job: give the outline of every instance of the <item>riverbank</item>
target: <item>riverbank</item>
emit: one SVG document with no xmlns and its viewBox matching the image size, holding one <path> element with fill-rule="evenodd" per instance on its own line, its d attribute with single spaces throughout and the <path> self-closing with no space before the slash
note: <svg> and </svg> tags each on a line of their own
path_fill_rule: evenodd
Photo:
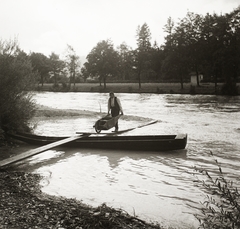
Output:
<svg viewBox="0 0 240 229">
<path fill-rule="evenodd" d="M 104 204 L 96 208 L 88 206 L 77 200 L 51 196 L 42 193 L 39 184 L 41 177 L 37 174 L 18 172 L 0 170 L 0 194 L 1 198 L 0 207 L 0 228 L 6 229 L 19 228 L 56 228 L 60 229 L 108 228 L 147 228 L 145 229 L 161 228 L 159 225 L 149 224 L 141 220 L 134 216 L 131 216 L 125 212 L 119 209 L 114 209 L 109 207 Z"/>
<path fill-rule="evenodd" d="M 104 89 L 103 84 L 100 87 L 99 83 L 76 83 L 75 86 L 72 84 L 70 89 L 67 87 L 60 84 L 57 87 L 53 87 L 53 84 L 46 84 L 37 86 L 36 90 L 41 91 L 61 91 L 84 92 L 106 92 L 113 91 L 117 93 L 146 93 L 169 94 L 199 94 L 206 95 L 221 94 L 221 90 L 223 83 L 218 83 L 218 85 L 215 89 L 215 83 L 200 83 L 200 86 L 193 85 L 190 83 L 184 83 L 182 89 L 180 83 L 142 83 L 140 90 L 138 83 L 106 83 L 106 89 Z M 238 84 L 238 94 L 240 94 L 239 83 Z"/>
</svg>

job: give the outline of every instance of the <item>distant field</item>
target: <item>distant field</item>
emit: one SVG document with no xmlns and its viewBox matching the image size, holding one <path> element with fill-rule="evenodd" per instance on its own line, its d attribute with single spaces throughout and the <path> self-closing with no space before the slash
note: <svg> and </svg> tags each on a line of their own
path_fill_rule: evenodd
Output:
<svg viewBox="0 0 240 229">
<path fill-rule="evenodd" d="M 105 91 L 103 85 L 99 87 L 99 83 L 78 83 L 74 86 L 72 83 L 70 91 L 79 92 L 106 92 L 113 91 L 117 93 L 147 93 L 170 94 L 215 94 L 219 92 L 222 85 L 219 83 L 217 88 L 214 87 L 214 83 L 209 83 L 201 84 L 200 87 L 193 86 L 189 83 L 185 83 L 182 90 L 180 83 L 142 83 L 140 90 L 138 83 L 107 83 Z M 38 90 L 45 91 L 53 91 L 52 87 L 53 84 L 44 84 L 43 87 L 40 85 L 38 86 Z M 56 91 L 64 91 L 60 84 L 59 87 Z"/>
</svg>

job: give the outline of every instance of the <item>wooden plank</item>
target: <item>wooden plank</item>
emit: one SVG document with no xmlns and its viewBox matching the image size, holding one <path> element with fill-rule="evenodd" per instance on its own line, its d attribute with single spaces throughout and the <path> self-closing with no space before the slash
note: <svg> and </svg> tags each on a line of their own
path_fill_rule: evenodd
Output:
<svg viewBox="0 0 240 229">
<path fill-rule="evenodd" d="M 81 138 L 89 136 L 91 134 L 86 134 L 82 135 L 78 135 L 70 137 L 68 137 L 59 141 L 54 142 L 37 148 L 35 149 L 29 150 L 20 154 L 17 155 L 10 158 L 5 159 L 1 161 L 0 162 L 0 167 L 2 167 L 16 162 L 32 156 L 38 154 L 42 152 L 50 149 L 67 143 Z"/>
<path fill-rule="evenodd" d="M 159 121 L 155 120 L 150 122 L 149 122 L 136 127 L 131 128 L 117 131 L 118 132 L 113 132 L 111 133 L 107 132 L 103 133 L 91 132 L 76 132 L 76 134 L 87 134 L 92 135 L 90 134 L 95 135 L 115 135 L 127 132 L 135 129 L 144 127 L 150 125 L 154 124 L 158 122 Z"/>
<path fill-rule="evenodd" d="M 112 134 L 107 132 L 103 133 L 91 132 L 76 132 L 76 134 L 80 134 L 89 135 L 105 135 Z"/>
<path fill-rule="evenodd" d="M 154 124 L 158 122 L 159 121 L 155 120 L 150 122 L 136 127 L 123 130 L 117 131 L 119 132 L 114 132 L 113 135 L 119 134 L 134 130 L 135 129 L 141 128 L 146 126 Z"/>
</svg>

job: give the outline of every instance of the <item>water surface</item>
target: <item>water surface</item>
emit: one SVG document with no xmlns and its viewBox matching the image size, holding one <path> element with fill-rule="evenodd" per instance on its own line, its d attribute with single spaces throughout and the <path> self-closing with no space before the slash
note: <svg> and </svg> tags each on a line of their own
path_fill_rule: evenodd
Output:
<svg viewBox="0 0 240 229">
<path fill-rule="evenodd" d="M 188 143 L 186 149 L 168 152 L 131 152 L 115 150 L 72 149 L 61 147 L 54 149 L 33 157 L 18 164 L 20 169 L 41 173 L 44 177 L 42 183 L 44 192 L 55 195 L 59 195 L 78 199 L 87 204 L 95 206 L 106 203 L 110 206 L 123 209 L 130 213 L 136 215 L 145 220 L 156 221 L 165 225 L 172 225 L 178 228 L 197 228 L 198 223 L 193 214 L 198 212 L 199 202 L 204 200 L 206 194 L 201 187 L 196 186 L 196 180 L 194 166 L 206 168 L 214 174 L 218 171 L 214 159 L 218 160 L 227 176 L 237 182 L 240 174 L 240 166 L 239 162 L 240 156 L 240 97 L 175 95 L 139 94 L 116 94 L 121 100 L 125 115 L 119 121 L 121 129 L 137 126 L 151 119 L 158 120 L 157 124 L 136 129 L 124 134 L 167 134 L 188 133 Z M 77 131 L 94 131 L 92 126 L 97 119 L 107 111 L 107 104 L 108 94 L 90 93 L 57 93 L 45 92 L 35 94 L 35 99 L 39 104 L 60 109 L 86 110 L 96 112 L 103 112 L 97 117 L 73 118 L 61 120 L 51 118 L 41 121 L 35 131 L 37 134 L 63 136 L 73 135 Z M 214 158 L 210 156 L 210 151 L 214 153 Z"/>
</svg>

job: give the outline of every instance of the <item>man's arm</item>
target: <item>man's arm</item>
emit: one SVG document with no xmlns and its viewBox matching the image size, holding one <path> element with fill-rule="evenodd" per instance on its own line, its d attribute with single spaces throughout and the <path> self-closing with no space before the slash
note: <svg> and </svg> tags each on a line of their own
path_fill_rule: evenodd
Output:
<svg viewBox="0 0 240 229">
<path fill-rule="evenodd" d="M 108 101 L 108 114 L 110 114 L 110 98 Z"/>
<path fill-rule="evenodd" d="M 123 111 L 121 103 L 119 99 L 117 97 L 117 100 L 119 107 L 120 110 L 122 115 L 123 115 Z"/>
</svg>

